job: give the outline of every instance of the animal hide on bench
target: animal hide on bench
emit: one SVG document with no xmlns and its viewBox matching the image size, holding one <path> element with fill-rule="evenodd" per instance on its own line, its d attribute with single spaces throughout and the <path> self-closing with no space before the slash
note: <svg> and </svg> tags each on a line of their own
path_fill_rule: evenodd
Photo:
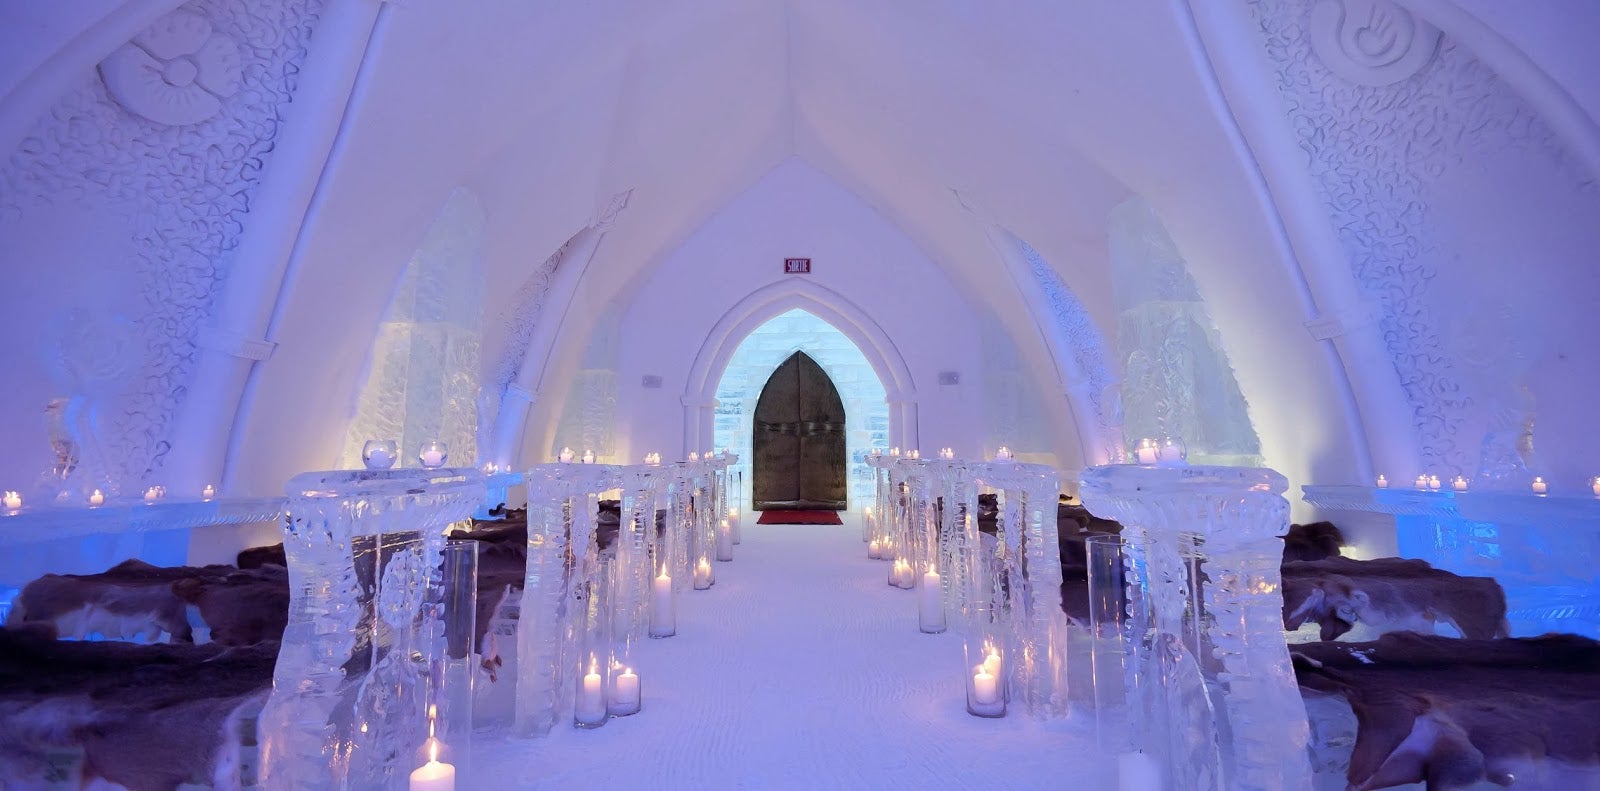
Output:
<svg viewBox="0 0 1600 791">
<path fill-rule="evenodd" d="M 52 757 L 82 749 L 82 784 L 100 779 L 136 791 L 171 791 L 184 783 L 207 784 L 220 791 L 240 789 L 241 737 L 269 693 L 279 644 L 273 642 L 240 649 L 211 645 L 57 641 L 47 624 L 19 629 L 0 629 L 0 788 L 42 786 L 52 771 Z"/>
<path fill-rule="evenodd" d="M 1470 640 L 1397 632 L 1368 643 L 1310 643 L 1291 647 L 1300 686 L 1314 692 L 1343 695 L 1354 711 L 1359 725 L 1347 777 L 1351 789 L 1362 791 L 1424 781 L 1430 791 L 1455 791 L 1485 780 L 1522 789 L 1574 790 L 1600 788 L 1600 642 L 1574 635 L 1490 640 Z"/>
<path fill-rule="evenodd" d="M 1424 560 L 1392 558 L 1365 560 L 1331 557 L 1322 560 L 1287 562 L 1282 565 L 1285 628 L 1292 632 L 1308 621 L 1321 624 L 1321 640 L 1334 640 L 1362 622 L 1382 631 L 1415 631 L 1432 634 L 1434 622 L 1443 621 L 1453 625 L 1464 638 L 1491 639 L 1507 635 L 1505 592 L 1492 577 L 1465 577 L 1434 568 Z"/>
</svg>

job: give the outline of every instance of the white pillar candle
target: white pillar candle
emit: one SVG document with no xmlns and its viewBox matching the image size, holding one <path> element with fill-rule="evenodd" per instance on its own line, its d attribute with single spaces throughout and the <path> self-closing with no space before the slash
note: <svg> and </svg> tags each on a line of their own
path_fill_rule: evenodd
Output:
<svg viewBox="0 0 1600 791">
<path fill-rule="evenodd" d="M 1376 484 L 1377 488 L 1388 488 L 1388 482 L 1384 475 L 1381 474 L 1376 477 Z"/>
<path fill-rule="evenodd" d="M 1429 476 L 1428 483 L 1429 490 L 1439 490 L 1441 487 L 1441 483 L 1440 479 L 1437 475 Z"/>
<path fill-rule="evenodd" d="M 980 665 L 976 670 L 974 677 L 974 698 L 977 703 L 985 705 L 995 704 L 999 700 L 997 677 L 989 673 Z"/>
<path fill-rule="evenodd" d="M 99 489 L 95 489 L 89 497 L 88 502 L 91 507 L 97 507 L 102 505 L 105 501 L 105 497 Z"/>
<path fill-rule="evenodd" d="M 1452 483 L 1452 487 L 1455 491 L 1462 492 L 1467 491 L 1468 487 L 1468 481 L 1462 476 L 1456 476 Z"/>
<path fill-rule="evenodd" d="M 594 464 L 596 461 L 596 456 L 592 450 L 586 450 L 582 457 L 582 464 Z"/>
<path fill-rule="evenodd" d="M 729 521 L 725 519 L 719 523 L 716 538 L 716 559 L 721 563 L 733 560 L 733 552 L 732 531 Z"/>
<path fill-rule="evenodd" d="M 661 637 L 675 635 L 675 615 L 673 610 L 671 577 L 664 570 L 654 580 L 650 627 L 652 636 Z"/>
<path fill-rule="evenodd" d="M 1142 752 L 1125 752 L 1118 756 L 1118 791 L 1162 791 L 1160 767 L 1152 757 Z"/>
<path fill-rule="evenodd" d="M 455 767 L 451 764 L 437 761 L 438 748 L 437 741 L 430 740 L 430 757 L 428 763 L 409 774 L 409 791 L 455 791 Z"/>
<path fill-rule="evenodd" d="M 704 590 L 711 586 L 713 578 L 710 564 L 706 558 L 702 557 L 699 560 L 694 570 L 694 588 L 698 590 Z"/>
<path fill-rule="evenodd" d="M 879 559 L 881 550 L 879 542 L 875 539 L 874 539 L 869 542 L 868 549 L 868 559 Z"/>
<path fill-rule="evenodd" d="M 1415 482 L 1415 488 L 1422 490 L 1426 489 L 1428 485 L 1428 479 L 1426 475 L 1419 475 Z"/>
<path fill-rule="evenodd" d="M 1532 487 L 1533 494 L 1547 494 L 1548 490 L 1547 484 L 1543 481 L 1542 477 L 1536 477 L 1533 482 Z"/>
<path fill-rule="evenodd" d="M 17 491 L 5 491 L 3 499 L 3 504 L 6 509 L 11 510 L 19 510 L 22 506 L 22 499 Z"/>
<path fill-rule="evenodd" d="M 1136 457 L 1138 464 L 1145 465 L 1149 465 L 1156 464 L 1159 460 L 1159 450 L 1153 440 L 1142 440 L 1136 451 Z"/>
<path fill-rule="evenodd" d="M 983 664 L 984 671 L 998 678 L 1001 674 L 1001 658 L 997 651 L 990 649 L 988 654 Z"/>
<path fill-rule="evenodd" d="M 443 465 L 444 461 L 444 455 L 439 451 L 435 449 L 424 450 L 420 455 L 420 460 L 423 465 L 427 467 L 438 467 Z"/>
<path fill-rule="evenodd" d="M 942 605 L 941 577 L 936 571 L 930 568 L 922 577 L 922 586 L 919 592 L 919 622 L 922 632 L 942 632 L 946 629 L 945 617 Z"/>
<path fill-rule="evenodd" d="M 732 528 L 732 540 L 733 544 L 738 545 L 742 543 L 742 525 L 739 508 L 729 508 L 729 518 Z"/>
<path fill-rule="evenodd" d="M 616 677 L 614 685 L 614 704 L 620 709 L 631 712 L 639 710 L 641 701 L 639 677 L 629 668 L 624 668 L 622 673 Z"/>
<path fill-rule="evenodd" d="M 574 457 L 573 451 L 568 447 L 564 447 L 558 454 L 558 461 L 564 463 L 569 463 L 573 461 Z"/>
<path fill-rule="evenodd" d="M 204 501 L 208 501 L 215 498 L 217 492 L 215 486 L 208 484 L 203 489 L 201 494 Z"/>
<path fill-rule="evenodd" d="M 590 670 L 583 678 L 575 713 L 578 721 L 585 724 L 596 724 L 604 720 L 607 714 L 601 677 L 593 663 Z"/>
</svg>

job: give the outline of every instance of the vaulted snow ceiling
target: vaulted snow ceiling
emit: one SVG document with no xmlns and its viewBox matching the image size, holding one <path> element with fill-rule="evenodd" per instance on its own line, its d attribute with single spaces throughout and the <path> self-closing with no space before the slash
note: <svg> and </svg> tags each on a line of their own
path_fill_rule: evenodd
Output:
<svg viewBox="0 0 1600 791">
<path fill-rule="evenodd" d="M 1085 388 L 1073 327 L 1115 336 L 1112 210 L 1143 200 L 1160 220 L 1151 245 L 1176 248 L 1225 352 L 1266 460 L 1299 483 L 1478 469 L 1484 438 L 1531 432 L 1533 399 L 1549 469 L 1575 481 L 1600 437 L 1578 393 L 1600 386 L 1599 313 L 1592 250 L 1600 248 L 1600 55 L 1583 46 L 1600 32 L 1600 10 L 1584 0 L 1531 4 L 1510 16 L 1494 0 L 1151 0 L 1003 3 L 974 0 L 720 0 L 565 2 L 514 0 L 76 0 L 55 4 L 0 3 L 1 248 L 55 266 L 16 266 L 16 287 L 0 295 L 0 329 L 23 342 L 0 354 L 19 384 L 0 396 L 0 416 L 30 454 L 0 471 L 18 477 L 49 453 L 37 405 L 61 394 L 38 350 L 53 348 L 47 319 L 68 307 L 138 312 L 149 361 L 114 404 L 126 471 L 196 484 L 223 476 L 249 490 L 272 491 L 291 474 L 335 460 L 393 287 L 450 197 L 465 189 L 484 216 L 483 359 L 511 354 L 528 283 L 559 250 L 583 248 L 581 275 L 557 315 L 543 316 L 531 424 L 552 425 L 586 348 L 681 255 L 733 255 L 702 236 L 785 185 L 832 183 L 836 214 L 802 202 L 789 231 L 867 214 L 881 247 L 913 247 L 969 306 L 970 335 L 998 327 L 1031 377 L 1042 410 L 1066 414 L 1053 439 L 1064 467 L 1094 460 Z M 177 17 L 239 47 L 244 72 L 207 74 L 221 109 L 199 124 L 140 106 L 139 84 L 111 60 Z M 749 282 L 699 308 L 719 312 L 765 287 Z M 928 359 L 914 387 L 926 395 L 945 362 Z M 712 331 L 713 316 L 683 330 L 691 347 Z M 1037 291 L 1083 303 L 1070 318 Z M 910 324 L 888 333 L 902 347 L 921 341 Z M 1407 34 L 1362 39 L 1363 24 Z M 529 461 L 549 431 L 530 427 Z M 661 364 L 690 368 L 693 349 Z"/>
</svg>

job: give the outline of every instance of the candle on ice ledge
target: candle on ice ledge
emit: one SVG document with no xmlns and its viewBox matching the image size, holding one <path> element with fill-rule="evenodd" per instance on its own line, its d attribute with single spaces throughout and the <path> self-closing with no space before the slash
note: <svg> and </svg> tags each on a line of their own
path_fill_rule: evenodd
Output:
<svg viewBox="0 0 1600 791">
<path fill-rule="evenodd" d="M 88 499 L 88 503 L 90 507 L 98 507 L 104 504 L 105 500 L 105 497 L 100 489 L 94 489 Z"/>
<path fill-rule="evenodd" d="M 1014 454 L 1007 446 L 1001 446 L 997 451 L 994 458 L 994 462 L 1007 463 L 1014 461 Z"/>
<path fill-rule="evenodd" d="M 948 461 L 954 459 L 954 453 L 952 448 L 946 447 L 939 450 L 939 459 Z"/>
<path fill-rule="evenodd" d="M 429 738 L 429 759 L 427 763 L 410 774 L 409 781 L 409 791 L 454 791 L 456 770 L 452 764 L 438 762 L 438 743 L 436 739 Z"/>
<path fill-rule="evenodd" d="M 1463 476 L 1457 475 L 1452 482 L 1452 487 L 1454 491 L 1460 492 L 1464 492 L 1468 490 L 1468 481 Z"/>
<path fill-rule="evenodd" d="M 563 447 L 558 456 L 558 461 L 562 463 L 570 463 L 575 459 L 574 452 L 568 447 Z"/>
<path fill-rule="evenodd" d="M 596 461 L 596 456 L 592 450 L 585 450 L 582 457 L 582 464 L 594 464 Z"/>
<path fill-rule="evenodd" d="M 1439 476 L 1435 475 L 1430 475 L 1428 481 L 1428 488 L 1432 491 L 1436 491 L 1441 489 L 1441 482 Z"/>
<path fill-rule="evenodd" d="M 1171 438 L 1167 438 L 1161 444 L 1159 451 L 1159 461 L 1164 462 L 1176 462 L 1184 460 L 1185 455 L 1183 446 L 1178 442 Z"/>
<path fill-rule="evenodd" d="M 1600 497 L 1600 477 L 1591 478 L 1591 489 L 1595 497 Z"/>
<path fill-rule="evenodd" d="M 1159 449 L 1155 440 L 1151 439 L 1141 439 L 1136 450 L 1136 460 L 1139 465 L 1155 465 L 1159 460 Z"/>
<path fill-rule="evenodd" d="M 5 491 L 3 497 L 3 504 L 6 509 L 12 511 L 19 510 L 22 506 L 22 499 L 19 493 L 15 491 Z"/>
<path fill-rule="evenodd" d="M 213 485 L 209 484 L 202 489 L 201 495 L 203 501 L 210 501 L 216 497 L 217 491 Z"/>
<path fill-rule="evenodd" d="M 143 499 L 146 504 L 152 504 L 160 499 L 160 490 L 156 487 L 149 487 L 144 494 Z"/>
<path fill-rule="evenodd" d="M 1548 487 L 1541 477 L 1536 477 L 1532 484 L 1532 489 L 1533 493 L 1542 495 L 1548 493 Z"/>
<path fill-rule="evenodd" d="M 901 455 L 899 447 L 891 447 L 889 454 L 892 457 L 898 457 Z"/>
<path fill-rule="evenodd" d="M 690 452 L 688 455 L 688 461 L 692 463 L 697 463 L 699 460 L 699 454 L 696 452 Z"/>
<path fill-rule="evenodd" d="M 650 617 L 650 636 L 655 637 L 666 637 L 675 635 L 675 618 L 672 599 L 672 580 L 664 566 L 659 575 L 654 578 L 652 605 Z"/>
<path fill-rule="evenodd" d="M 1376 486 L 1381 489 L 1388 488 L 1388 482 L 1384 475 L 1379 474 L 1376 479 Z"/>
<path fill-rule="evenodd" d="M 602 679 L 598 671 L 597 661 L 592 656 L 589 671 L 583 678 L 578 700 L 575 707 L 575 717 L 579 723 L 586 725 L 595 725 L 603 723 L 607 716 Z"/>
<path fill-rule="evenodd" d="M 923 633 L 939 633 L 945 631 L 946 626 L 941 597 L 941 579 L 935 568 L 930 567 L 922 579 L 922 585 L 919 591 L 919 626 Z"/>
<path fill-rule="evenodd" d="M 1414 483 L 1416 489 L 1425 490 L 1428 486 L 1428 479 L 1426 475 L 1419 475 Z"/>
</svg>

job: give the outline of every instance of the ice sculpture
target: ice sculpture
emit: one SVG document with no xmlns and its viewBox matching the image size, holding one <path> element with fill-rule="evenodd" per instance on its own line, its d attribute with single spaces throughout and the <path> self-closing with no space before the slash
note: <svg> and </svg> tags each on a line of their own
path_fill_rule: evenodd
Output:
<svg viewBox="0 0 1600 791">
<path fill-rule="evenodd" d="M 1161 763 L 1167 789 L 1279 789 L 1311 787 L 1306 716 L 1282 634 L 1281 541 L 1289 525 L 1285 478 L 1273 470 L 1258 468 L 1111 465 L 1091 468 L 1082 473 L 1080 496 L 1092 513 L 1124 524 L 1129 612 L 1149 612 L 1149 622 L 1130 624 L 1130 650 L 1135 678 L 1129 689 L 1134 745 Z"/>
<path fill-rule="evenodd" d="M 1565 497 L 1495 491 L 1428 491 L 1350 486 L 1304 486 L 1304 500 L 1324 510 L 1389 514 L 1395 517 L 1401 556 L 1425 559 L 1434 566 L 1461 575 L 1494 577 L 1505 590 L 1512 636 L 1535 636 L 1551 631 L 1571 632 L 1600 639 L 1600 573 L 1594 560 L 1600 556 L 1600 499 L 1591 496 Z"/>
<path fill-rule="evenodd" d="M 274 690 L 260 718 L 263 787 L 307 789 L 362 788 L 403 788 L 427 737 L 429 652 L 439 650 L 448 634 L 447 625 L 429 615 L 427 591 L 440 583 L 445 531 L 454 522 L 467 518 L 484 495 L 483 476 L 471 468 L 433 470 L 341 471 L 300 474 L 288 483 L 289 502 L 283 527 L 291 588 L 290 614 L 274 676 Z"/>
<path fill-rule="evenodd" d="M 528 551 L 518 636 L 518 670 L 515 732 L 525 736 L 545 736 L 570 708 L 574 697 L 567 694 L 578 666 L 579 641 L 589 635 L 579 625 L 587 626 L 600 567 L 594 531 L 597 493 L 621 487 L 621 468 L 611 465 L 557 463 L 534 466 L 528 473 Z"/>
<path fill-rule="evenodd" d="M 1004 599 L 1010 635 L 1004 670 L 1029 713 L 1040 720 L 1062 717 L 1068 713 L 1067 659 L 1069 623 L 1061 607 L 1062 576 L 1057 521 L 1060 484 L 1058 471 L 1047 466 L 1003 461 L 968 465 L 974 486 L 966 506 L 969 513 L 977 513 L 976 486 L 998 490 L 1001 512 L 997 521 L 997 537 L 989 562 L 995 563 L 995 574 L 975 577 L 1004 587 Z"/>
</svg>

